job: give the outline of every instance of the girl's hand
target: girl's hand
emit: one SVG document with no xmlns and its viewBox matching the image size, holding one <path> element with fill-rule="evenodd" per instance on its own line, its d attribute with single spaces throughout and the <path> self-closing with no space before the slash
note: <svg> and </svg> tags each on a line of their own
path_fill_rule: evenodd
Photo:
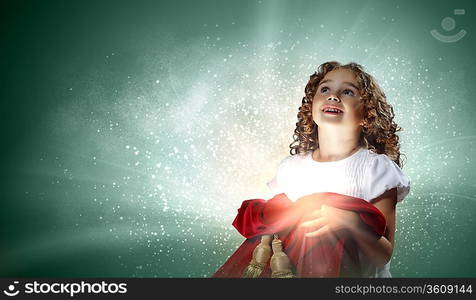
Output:
<svg viewBox="0 0 476 300">
<path fill-rule="evenodd" d="M 306 237 L 320 237 L 323 235 L 331 233 L 332 234 L 336 234 L 342 231 L 342 230 L 346 231 L 350 228 L 361 225 L 361 220 L 357 213 L 352 211 L 341 209 L 331 206 L 326 205 L 322 205 L 320 209 L 316 210 L 310 214 L 311 220 L 304 222 L 299 225 L 302 227 L 308 228 L 312 227 L 312 231 L 305 234 Z"/>
</svg>

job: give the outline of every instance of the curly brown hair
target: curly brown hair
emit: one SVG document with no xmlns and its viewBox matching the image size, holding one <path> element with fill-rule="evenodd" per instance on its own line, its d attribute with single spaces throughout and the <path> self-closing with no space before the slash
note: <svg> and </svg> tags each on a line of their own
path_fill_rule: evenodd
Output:
<svg viewBox="0 0 476 300">
<path fill-rule="evenodd" d="M 338 68 L 343 68 L 351 70 L 355 73 L 359 86 L 361 96 L 361 100 L 364 104 L 364 120 L 359 141 L 360 145 L 378 154 L 385 154 L 400 167 L 402 167 L 402 162 L 400 156 L 399 136 L 395 133 L 403 129 L 393 121 L 394 115 L 392 106 L 387 102 L 386 97 L 383 91 L 372 76 L 366 72 L 362 66 L 356 63 L 350 63 L 343 65 L 335 61 L 330 61 L 322 64 L 318 67 L 318 71 L 311 75 L 309 80 L 305 88 L 305 95 L 302 100 L 302 104 L 297 115 L 298 120 L 293 136 L 294 141 L 289 146 L 291 155 L 300 154 L 319 148 L 318 127 L 314 121 L 312 115 L 312 102 L 317 90 L 320 81 L 325 77 L 327 73 Z"/>
</svg>

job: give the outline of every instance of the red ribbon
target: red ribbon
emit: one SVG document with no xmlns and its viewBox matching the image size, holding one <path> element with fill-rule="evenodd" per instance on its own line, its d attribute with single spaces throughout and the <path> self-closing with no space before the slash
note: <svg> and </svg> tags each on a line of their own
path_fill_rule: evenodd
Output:
<svg viewBox="0 0 476 300">
<path fill-rule="evenodd" d="M 309 219 L 309 214 L 323 205 L 331 206 L 356 212 L 367 229 L 375 234 L 376 240 L 385 234 L 386 226 L 385 216 L 372 204 L 362 199 L 334 193 L 317 193 L 302 198 L 295 202 L 291 201 L 285 194 L 281 193 L 268 200 L 260 199 L 244 200 L 232 224 L 246 239 L 224 264 L 218 269 L 212 277 L 241 277 L 243 271 L 250 262 L 254 248 L 259 244 L 261 235 L 278 233 L 279 237 L 283 243 L 284 250 L 295 266 L 295 274 L 299 277 L 337 277 L 341 276 L 358 277 L 361 269 L 355 242 L 351 237 L 344 234 L 315 238 L 307 238 L 303 235 L 311 229 L 297 226 L 303 221 Z M 270 272 L 269 268 L 262 273 L 260 277 L 270 277 Z"/>
</svg>

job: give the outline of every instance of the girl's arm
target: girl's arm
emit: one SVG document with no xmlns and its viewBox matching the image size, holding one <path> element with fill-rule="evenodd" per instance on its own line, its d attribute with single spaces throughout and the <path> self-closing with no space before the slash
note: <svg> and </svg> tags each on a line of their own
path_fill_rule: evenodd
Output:
<svg viewBox="0 0 476 300">
<path fill-rule="evenodd" d="M 382 267 L 390 261 L 393 252 L 395 229 L 395 210 L 397 195 L 396 188 L 387 191 L 377 198 L 373 200 L 374 205 L 385 215 L 387 225 L 385 235 L 377 239 L 363 227 L 365 225 L 361 222 L 357 223 L 360 225 L 348 228 L 351 234 L 361 250 L 372 262 L 375 266 Z"/>
<path fill-rule="evenodd" d="M 344 236 L 350 235 L 356 241 L 357 245 L 361 250 L 371 261 L 376 266 L 381 267 L 390 261 L 393 250 L 395 226 L 395 210 L 397 195 L 396 188 L 389 190 L 373 200 L 374 205 L 382 212 L 386 219 L 386 230 L 383 237 L 378 237 L 373 233 L 369 231 L 367 226 L 361 220 L 360 216 L 355 212 L 325 205 L 320 209 L 313 212 L 314 219 L 303 223 L 299 226 L 312 227 L 311 232 L 306 233 L 306 237 L 313 238 L 319 237 L 326 234 L 329 237 L 336 238 L 343 228 L 347 232 Z"/>
</svg>

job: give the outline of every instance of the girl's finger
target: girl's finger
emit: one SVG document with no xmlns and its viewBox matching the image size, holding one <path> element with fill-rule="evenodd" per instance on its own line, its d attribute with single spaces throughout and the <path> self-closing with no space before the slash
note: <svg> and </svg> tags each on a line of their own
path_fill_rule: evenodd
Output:
<svg viewBox="0 0 476 300">
<path fill-rule="evenodd" d="M 313 219 L 322 217 L 323 215 L 322 209 L 320 208 L 321 209 L 314 210 L 310 215 L 309 213 L 309 217 Z"/>
<path fill-rule="evenodd" d="M 329 233 L 330 229 L 331 228 L 327 225 L 326 225 L 315 231 L 304 234 L 306 235 L 304 236 L 310 238 L 308 237 L 315 238 L 320 237 L 325 234 Z"/>
<path fill-rule="evenodd" d="M 320 218 L 324 216 L 322 213 L 321 209 L 315 209 L 317 210 L 313 210 L 311 213 L 307 214 L 303 217 L 302 221 L 305 222 L 313 220 Z"/>
<path fill-rule="evenodd" d="M 318 227 L 318 228 L 323 226 L 327 224 L 328 223 L 328 219 L 325 217 L 320 217 L 320 218 L 305 222 L 301 223 L 300 226 L 303 227 Z"/>
</svg>

